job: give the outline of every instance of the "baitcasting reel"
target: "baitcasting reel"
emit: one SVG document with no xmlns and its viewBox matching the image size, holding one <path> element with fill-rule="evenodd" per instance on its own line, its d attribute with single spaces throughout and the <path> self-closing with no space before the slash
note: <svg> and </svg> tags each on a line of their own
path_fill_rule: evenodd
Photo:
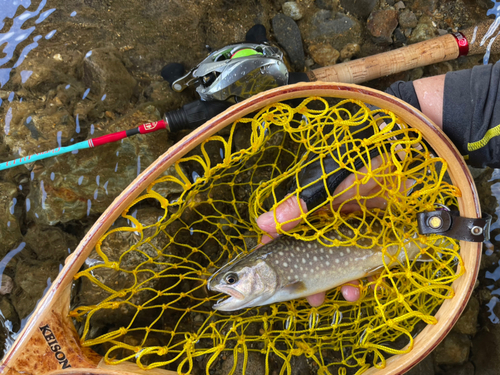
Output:
<svg viewBox="0 0 500 375">
<path fill-rule="evenodd" d="M 190 86 L 196 86 L 196 90 L 203 101 L 211 101 L 216 100 L 220 101 L 245 99 L 269 89 L 288 84 L 289 78 L 289 73 L 283 60 L 283 53 L 277 48 L 265 43 L 258 44 L 254 43 L 240 43 L 227 46 L 212 53 L 197 66 L 182 77 L 175 80 L 172 84 L 172 89 L 179 92 Z"/>
</svg>

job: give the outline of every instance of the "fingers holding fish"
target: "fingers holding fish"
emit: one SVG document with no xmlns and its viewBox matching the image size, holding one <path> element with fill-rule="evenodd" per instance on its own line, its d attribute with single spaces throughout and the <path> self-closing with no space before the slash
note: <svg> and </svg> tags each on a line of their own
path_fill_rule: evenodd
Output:
<svg viewBox="0 0 500 375">
<path fill-rule="evenodd" d="M 360 284 L 360 280 L 353 280 L 341 286 L 341 291 L 342 295 L 346 301 L 351 302 L 355 302 L 359 300 L 361 295 Z M 324 303 L 326 298 L 326 292 L 322 292 L 307 297 L 309 304 L 314 307 L 318 307 Z M 375 277 L 371 276 L 367 278 L 369 282 L 375 282 Z M 373 283 L 369 286 L 371 286 L 372 290 L 375 290 L 375 284 Z"/>
<path fill-rule="evenodd" d="M 345 299 L 350 302 L 356 302 L 360 297 L 360 291 L 359 287 L 355 287 L 360 285 L 360 284 L 359 280 L 354 280 L 349 282 L 341 287 L 341 292 L 344 298 Z"/>
<path fill-rule="evenodd" d="M 341 286 L 341 292 L 345 300 L 351 302 L 356 302 L 360 297 L 360 289 L 353 285 L 358 285 L 360 284 L 359 280 L 353 280 Z M 322 293 L 317 293 L 306 297 L 308 302 L 311 306 L 316 307 L 321 306 L 325 302 L 326 296 L 326 292 L 320 292 Z"/>
<path fill-rule="evenodd" d="M 307 212 L 307 208 L 305 203 L 301 198 L 300 201 L 301 207 L 299 207 L 294 195 L 290 197 L 277 206 L 274 213 L 271 211 L 265 213 L 257 219 L 257 223 L 261 229 L 273 236 L 273 238 L 278 237 L 275 218 L 280 222 L 289 222 L 282 227 L 284 230 L 288 230 L 299 224 L 300 220 L 292 220 L 300 216 L 301 212 Z M 359 285 L 359 281 L 354 280 L 342 286 L 341 291 L 344 298 L 350 302 L 354 302 L 358 300 L 360 296 L 360 289 L 354 285 Z M 311 306 L 319 306 L 324 303 L 326 294 L 325 292 L 321 292 L 306 297 Z M 266 244 L 273 240 L 267 235 L 260 241 L 265 244 Z M 341 187 L 339 184 L 339 190 Z"/>
<path fill-rule="evenodd" d="M 268 234 L 263 236 L 261 240 L 264 244 L 279 236 L 277 229 L 277 223 L 283 223 L 280 228 L 284 231 L 290 230 L 300 223 L 300 217 L 302 213 L 307 213 L 308 211 L 306 204 L 302 199 L 299 199 L 300 203 L 300 207 L 296 197 L 297 196 L 290 196 L 274 209 L 275 210 L 264 213 L 258 217 L 257 221 L 258 227 Z"/>
</svg>

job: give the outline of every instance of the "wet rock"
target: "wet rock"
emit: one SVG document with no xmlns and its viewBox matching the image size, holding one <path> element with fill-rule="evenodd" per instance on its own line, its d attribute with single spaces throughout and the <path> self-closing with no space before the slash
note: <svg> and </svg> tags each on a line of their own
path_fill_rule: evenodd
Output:
<svg viewBox="0 0 500 375">
<path fill-rule="evenodd" d="M 415 0 L 413 4 L 413 9 L 417 9 L 423 12 L 428 15 L 430 15 L 437 9 L 438 1 L 439 0 Z"/>
<path fill-rule="evenodd" d="M 478 7 L 479 6 L 485 10 L 487 10 L 491 9 L 493 5 L 494 5 L 493 0 L 478 0 L 477 3 Z"/>
<path fill-rule="evenodd" d="M 426 16 L 422 16 L 414 30 L 413 30 L 409 39 L 409 43 L 415 43 L 427 40 L 433 38 L 438 35 L 436 27 L 432 24 L 432 20 Z"/>
<path fill-rule="evenodd" d="M 467 305 L 464 311 L 459 319 L 453 328 L 453 330 L 457 332 L 462 334 L 474 336 L 477 331 L 478 318 L 479 308 L 479 303 L 478 299 L 474 296 L 472 296 Z"/>
<path fill-rule="evenodd" d="M 11 293 L 14 285 L 11 277 L 8 276 L 4 274 L 2 274 L 1 279 L 0 291 L 0 295 L 4 295 L 9 294 Z M 0 310 L 1 312 L 1 308 Z"/>
<path fill-rule="evenodd" d="M 387 45 L 392 43 L 392 34 L 398 24 L 398 13 L 393 9 L 385 9 L 383 10 L 379 10 L 371 13 L 367 21 L 367 28 L 374 40 L 376 44 Z"/>
<path fill-rule="evenodd" d="M 447 374 L 460 375 L 473 375 L 478 374 L 483 375 L 483 373 L 476 373 L 474 365 L 470 362 L 466 362 L 465 364 L 456 366 L 446 366 L 446 372 Z"/>
<path fill-rule="evenodd" d="M 71 61 L 66 60 L 62 61 L 52 58 L 34 58 L 26 59 L 17 70 L 28 72 L 30 78 L 24 79 L 21 74 L 14 74 L 12 81 L 13 87 L 21 87 L 31 94 L 35 93 L 45 95 L 51 90 L 55 89 L 60 85 L 71 85 L 75 86 L 79 85 L 78 81 L 72 74 L 68 74 L 68 68 L 75 64 L 74 60 L 79 59 L 79 54 L 65 54 L 65 58 L 71 59 Z"/>
<path fill-rule="evenodd" d="M 340 57 L 342 61 L 351 59 L 358 54 L 359 54 L 360 50 L 360 45 L 355 43 L 349 43 L 344 46 L 340 52 Z"/>
<path fill-rule="evenodd" d="M 155 107 L 157 107 L 160 113 L 165 113 L 169 111 L 175 110 L 183 106 L 183 105 L 193 101 L 193 98 L 186 92 L 179 93 L 172 90 L 169 83 L 165 81 L 153 81 L 144 91 L 144 97 L 140 99 L 146 102 L 153 102 Z"/>
<path fill-rule="evenodd" d="M 311 56 L 316 63 L 321 66 L 327 66 L 332 65 L 336 63 L 340 55 L 339 51 L 338 51 L 328 44 L 315 44 L 311 46 L 310 45 L 309 50 Z"/>
<path fill-rule="evenodd" d="M 4 322 L 0 322 L 5 326 L 7 326 L 6 322 L 9 322 L 13 325 L 10 328 L 11 331 L 16 332 L 20 329 L 20 322 L 19 317 L 14 307 L 7 297 L 3 296 L 4 297 L 0 297 L 0 310 L 3 316 L 3 317 L 0 316 L 0 319 L 4 318 Z"/>
<path fill-rule="evenodd" d="M 374 9 L 378 2 L 378 0 L 340 0 L 340 4 L 341 4 L 343 8 L 351 14 L 359 18 L 366 19 Z"/>
<path fill-rule="evenodd" d="M 315 0 L 315 4 L 317 8 L 322 9 L 324 9 L 337 12 L 340 4 L 339 0 Z"/>
<path fill-rule="evenodd" d="M 23 319 L 34 310 L 38 300 L 42 297 L 44 290 L 48 287 L 49 283 L 55 279 L 59 271 L 60 263 L 53 261 L 41 261 L 31 259 L 27 259 L 17 263 L 15 279 L 15 287 L 11 295 L 13 304 L 20 318 Z"/>
<path fill-rule="evenodd" d="M 40 224 L 30 226 L 24 238 L 25 243 L 36 253 L 38 260 L 52 260 L 54 261 L 63 262 L 70 252 L 75 249 L 78 243 L 74 237 L 64 232 L 59 228 Z"/>
<path fill-rule="evenodd" d="M 498 373 L 497 361 L 500 356 L 500 325 L 490 323 L 485 317 L 487 323 L 484 324 L 484 329 L 478 332 L 473 340 L 471 360 L 475 367 L 476 374 L 485 375 L 497 375 Z"/>
<path fill-rule="evenodd" d="M 289 17 L 295 21 L 300 20 L 303 16 L 302 11 L 296 1 L 291 1 L 283 4 L 282 8 L 283 14 L 284 14 Z"/>
<path fill-rule="evenodd" d="M 3 258 L 9 251 L 13 249 L 21 242 L 22 238 L 19 219 L 15 214 L 15 210 L 18 205 L 16 206 L 19 192 L 17 186 L 8 182 L 0 182 L 0 212 L 2 212 L 2 218 L 0 224 L 0 237 L 2 240 L 0 243 L 0 257 Z"/>
<path fill-rule="evenodd" d="M 237 357 L 235 370 L 233 374 L 264 374 L 266 371 L 265 359 L 265 355 L 259 353 L 253 352 L 248 352 L 248 360 L 245 372 L 243 368 L 244 358 L 243 353 L 239 353 Z M 226 356 L 226 358 L 222 364 L 221 374 L 229 374 L 234 364 L 235 359 L 233 354 L 231 353 Z"/>
<path fill-rule="evenodd" d="M 429 65 L 428 72 L 432 75 L 438 75 L 445 74 L 454 70 L 452 65 L 448 62 L 442 62 L 440 63 L 434 64 L 430 66 Z"/>
<path fill-rule="evenodd" d="M 167 150 L 171 143 L 166 132 L 159 132 L 154 135 L 136 135 L 121 142 L 116 142 L 99 148 L 99 152 L 93 152 L 93 149 L 81 151 L 77 154 L 67 154 L 46 160 L 43 166 L 36 168 L 32 185 L 28 198 L 31 203 L 31 210 L 27 213 L 29 218 L 41 224 L 51 225 L 84 218 L 89 215 L 102 213 L 109 205 L 130 183 L 136 176 Z M 154 106 L 145 104 L 132 113 L 116 121 L 99 132 L 95 136 L 133 128 L 140 124 L 158 120 L 162 117 Z M 170 190 L 166 196 L 176 192 Z"/>
<path fill-rule="evenodd" d="M 393 35 L 393 42 L 395 47 L 398 48 L 399 48 L 406 44 L 407 40 L 407 39 L 402 30 L 398 27 L 397 27 L 394 32 Z"/>
<path fill-rule="evenodd" d="M 292 369 L 291 375 L 306 375 L 315 373 L 311 370 L 311 369 L 307 361 L 306 357 L 304 355 L 297 357 L 298 356 L 293 356 L 290 362 L 290 365 Z"/>
<path fill-rule="evenodd" d="M 435 374 L 434 367 L 434 362 L 432 356 L 433 355 L 428 355 L 425 359 L 420 362 L 414 367 L 409 371 L 404 374 L 406 375 L 433 375 Z"/>
<path fill-rule="evenodd" d="M 394 8 L 398 11 L 402 9 L 406 9 L 404 8 L 406 7 L 403 1 L 400 1 L 394 4 Z"/>
<path fill-rule="evenodd" d="M 86 55 L 84 62 L 83 73 L 83 81 L 85 85 L 96 98 L 96 100 L 100 100 L 105 95 L 103 102 L 108 110 L 115 110 L 121 112 L 130 105 L 130 100 L 136 88 L 137 84 L 136 80 L 128 72 L 119 56 L 119 52 L 114 48 L 107 47 L 105 48 L 99 48 L 92 50 L 90 56 Z"/>
<path fill-rule="evenodd" d="M 273 31 L 277 41 L 287 54 L 293 69 L 296 71 L 304 71 L 305 59 L 300 30 L 294 20 L 283 14 L 277 14 L 272 20 Z"/>
<path fill-rule="evenodd" d="M 471 344 L 470 339 L 465 335 L 454 332 L 450 332 L 446 337 L 441 344 L 440 343 L 433 352 L 434 360 L 437 365 L 453 365 L 462 364 L 468 360 Z"/>
<path fill-rule="evenodd" d="M 308 22 L 301 23 L 301 29 L 303 34 L 309 45 L 313 44 L 324 43 L 330 44 L 334 49 L 341 50 L 347 43 L 361 43 L 361 25 L 356 19 L 347 15 L 340 13 L 335 13 L 325 10 L 320 10 L 311 17 Z"/>
<path fill-rule="evenodd" d="M 405 10 L 399 14 L 399 24 L 402 29 L 410 28 L 414 28 L 418 25 L 418 21 L 416 16 L 411 10 L 407 9 Z"/>
<path fill-rule="evenodd" d="M 22 157 L 36 153 L 53 149 L 58 147 L 58 139 L 63 143 L 68 142 L 75 133 L 75 121 L 65 106 L 49 106 L 42 109 L 40 104 L 25 102 L 14 102 L 9 106 L 3 130 L 5 131 L 4 142 L 10 149 L 14 157 Z"/>
</svg>

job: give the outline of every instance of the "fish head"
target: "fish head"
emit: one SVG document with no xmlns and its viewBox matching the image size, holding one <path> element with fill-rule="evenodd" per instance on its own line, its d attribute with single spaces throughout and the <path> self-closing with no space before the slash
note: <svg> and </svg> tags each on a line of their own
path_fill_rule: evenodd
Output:
<svg viewBox="0 0 500 375">
<path fill-rule="evenodd" d="M 226 299 L 218 301 L 212 308 L 223 311 L 232 311 L 264 304 L 276 292 L 278 279 L 277 273 L 262 259 L 258 259 L 250 261 L 243 260 L 223 267 L 213 275 L 208 281 L 208 290 L 220 292 L 230 295 L 230 297 Z"/>
</svg>

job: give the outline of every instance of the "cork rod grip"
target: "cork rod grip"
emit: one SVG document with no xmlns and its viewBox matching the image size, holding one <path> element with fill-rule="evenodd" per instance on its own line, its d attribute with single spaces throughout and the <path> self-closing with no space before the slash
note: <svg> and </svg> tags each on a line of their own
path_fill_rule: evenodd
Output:
<svg viewBox="0 0 500 375">
<path fill-rule="evenodd" d="M 374 79 L 434 63 L 456 59 L 459 55 L 459 49 L 455 38 L 452 34 L 439 37 L 383 53 L 334 65 L 313 70 L 308 74 L 311 81 L 339 82 L 346 83 L 362 83 Z"/>
<path fill-rule="evenodd" d="M 308 72 L 309 80 L 314 81 L 351 83 L 362 83 L 374 79 L 431 64 L 456 59 L 460 54 L 459 46 L 455 36 L 449 34 L 387 52 L 326 67 L 319 68 Z M 489 43 L 487 40 L 481 47 L 480 43 L 493 21 L 489 20 L 479 25 L 462 31 L 469 44 L 469 55 L 478 54 L 484 54 Z M 496 38 L 491 46 L 491 53 L 500 53 L 500 38 Z"/>
</svg>

